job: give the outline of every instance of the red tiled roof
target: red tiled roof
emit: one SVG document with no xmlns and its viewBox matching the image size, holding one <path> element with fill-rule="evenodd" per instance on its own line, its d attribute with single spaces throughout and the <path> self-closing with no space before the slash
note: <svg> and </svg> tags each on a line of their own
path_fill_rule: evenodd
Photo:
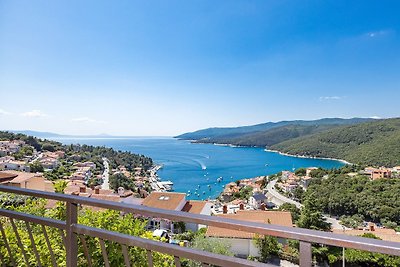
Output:
<svg viewBox="0 0 400 267">
<path fill-rule="evenodd" d="M 400 234 L 397 234 L 395 230 L 391 229 L 387 229 L 377 228 L 373 231 L 365 230 L 356 230 L 358 229 L 346 230 L 344 231 L 340 229 L 333 229 L 333 233 L 344 234 L 354 236 L 361 236 L 366 233 L 370 233 L 378 237 L 383 240 L 387 241 L 400 242 Z"/>
<path fill-rule="evenodd" d="M 185 205 L 182 210 L 182 211 L 196 214 L 200 214 L 204 207 L 207 203 L 206 201 L 196 201 L 190 200 L 192 201 L 187 201 Z"/>
<path fill-rule="evenodd" d="M 176 210 L 181 202 L 185 199 L 186 194 L 184 193 L 173 193 L 157 192 L 153 192 L 145 198 L 142 204 L 143 205 L 145 206 L 157 208 L 171 210 Z"/>
<path fill-rule="evenodd" d="M 226 214 L 216 215 L 218 216 L 231 219 L 253 222 L 260 223 L 267 223 L 284 226 L 292 227 L 293 225 L 291 216 L 290 212 L 280 211 L 241 210 L 237 210 L 239 211 L 235 214 Z M 238 238 L 251 239 L 256 235 L 253 233 L 211 226 L 209 226 L 205 236 L 214 237 Z"/>
</svg>

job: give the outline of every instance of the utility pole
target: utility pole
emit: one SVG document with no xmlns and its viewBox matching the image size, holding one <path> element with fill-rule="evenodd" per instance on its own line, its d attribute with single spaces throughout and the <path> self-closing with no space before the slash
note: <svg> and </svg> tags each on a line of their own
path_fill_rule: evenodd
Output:
<svg viewBox="0 0 400 267">
<path fill-rule="evenodd" d="M 342 267 L 345 267 L 345 247 L 342 247 Z M 343 231 L 344 234 L 345 232 L 345 226 L 342 225 Z"/>
<path fill-rule="evenodd" d="M 343 248 L 342 255 L 342 267 L 345 267 L 345 249 L 343 246 L 342 250 Z"/>
</svg>

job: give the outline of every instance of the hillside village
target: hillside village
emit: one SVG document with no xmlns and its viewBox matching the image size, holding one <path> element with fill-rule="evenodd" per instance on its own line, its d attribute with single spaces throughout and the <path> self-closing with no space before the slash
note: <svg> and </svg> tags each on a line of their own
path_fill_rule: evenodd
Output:
<svg viewBox="0 0 400 267">
<path fill-rule="evenodd" d="M 83 160 L 82 154 L 60 149 L 50 151 L 45 149 L 39 150 L 21 140 L 6 140 L 0 142 L 0 184 L 22 188 L 55 192 L 103 200 L 183 212 L 255 222 L 268 223 L 292 227 L 302 227 L 298 217 L 304 211 L 303 204 L 299 203 L 296 191 L 306 191 L 314 178 L 328 179 L 328 175 L 325 171 L 314 167 L 292 171 L 283 171 L 279 174 L 239 180 L 227 184 L 218 199 L 205 201 L 187 200 L 185 193 L 168 192 L 157 186 L 157 172 L 159 165 L 148 168 L 141 166 L 134 167 L 121 165 L 110 167 L 110 159 L 103 157 L 97 162 Z M 192 223 L 184 223 L 176 222 L 165 219 L 148 218 L 147 229 L 153 231 L 155 235 L 167 236 L 169 241 L 183 245 L 187 245 L 190 240 L 180 237 L 183 233 L 203 231 L 205 237 L 215 238 L 228 244 L 232 253 L 239 257 L 260 257 L 260 249 L 254 241 L 256 237 L 254 234 Z M 339 220 L 329 218 L 329 226 L 325 230 L 352 235 L 362 235 L 366 233 L 372 233 L 381 239 L 400 242 L 400 236 L 396 231 L 371 222 L 364 222 L 363 226 L 351 228 L 342 226 Z M 359 175 L 368 176 L 370 180 L 399 178 L 400 172 L 400 167 L 390 168 L 379 168 L 367 167 L 359 171 L 346 173 L 350 178 Z M 130 186 L 120 186 L 112 188 L 109 181 L 111 177 L 128 181 Z M 286 240 L 277 240 L 283 247 L 284 254 L 291 250 Z M 56 206 L 56 201 L 48 201 L 47 208 L 52 208 Z M 58 191 L 56 184 L 63 180 L 62 190 Z M 90 207 L 86 207 L 96 211 L 101 209 Z M 327 220 L 319 216 L 320 221 Z M 289 208 L 287 204 L 294 206 Z"/>
</svg>

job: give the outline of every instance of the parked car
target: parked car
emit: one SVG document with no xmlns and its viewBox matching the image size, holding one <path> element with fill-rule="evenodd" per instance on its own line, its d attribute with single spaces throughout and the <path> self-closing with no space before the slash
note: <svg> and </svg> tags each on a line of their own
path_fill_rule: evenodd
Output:
<svg viewBox="0 0 400 267">
<path fill-rule="evenodd" d="M 153 231 L 153 237 L 165 238 L 165 239 L 169 241 L 169 236 L 167 231 L 162 229 L 157 229 Z"/>
</svg>

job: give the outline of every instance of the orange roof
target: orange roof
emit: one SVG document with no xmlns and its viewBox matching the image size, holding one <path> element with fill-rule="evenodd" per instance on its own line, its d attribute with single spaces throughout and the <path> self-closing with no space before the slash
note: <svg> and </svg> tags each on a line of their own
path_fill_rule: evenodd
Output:
<svg viewBox="0 0 400 267">
<path fill-rule="evenodd" d="M 6 172 L 10 175 L 16 175 L 15 178 L 8 182 L 13 183 L 21 183 L 26 181 L 32 178 L 37 177 L 43 177 L 41 173 L 30 173 L 18 171 L 11 170 Z"/>
<path fill-rule="evenodd" d="M 290 212 L 282 211 L 271 211 L 249 210 L 238 210 L 236 214 L 221 214 L 216 216 L 232 219 L 252 222 L 261 223 L 267 223 L 284 226 L 292 227 L 293 225 L 291 216 Z M 209 226 L 205 236 L 214 237 L 238 238 L 251 239 L 256 235 L 253 233 L 211 226 Z"/>
<path fill-rule="evenodd" d="M 142 205 L 150 207 L 163 209 L 172 210 L 176 210 L 181 203 L 185 200 L 185 193 L 176 193 L 156 192 L 152 192 L 150 195 L 145 198 L 142 204 Z"/>
<path fill-rule="evenodd" d="M 64 193 L 67 194 L 72 194 L 74 192 L 79 192 L 80 188 L 80 186 L 79 185 L 75 185 L 71 184 L 69 185 L 64 189 Z"/>
<path fill-rule="evenodd" d="M 120 202 L 120 196 L 118 195 L 112 195 L 96 194 L 92 194 L 91 193 L 90 198 L 103 200 L 116 202 Z"/>
<path fill-rule="evenodd" d="M 17 174 L 6 172 L 0 172 L 0 180 L 10 180 L 18 176 L 17 175 Z"/>
<path fill-rule="evenodd" d="M 190 200 L 192 201 L 187 201 L 185 205 L 182 210 L 182 211 L 196 214 L 200 214 L 204 207 L 207 203 L 208 202 L 202 201 L 196 201 Z"/>
<path fill-rule="evenodd" d="M 400 234 L 397 234 L 395 230 L 391 229 L 379 228 L 375 228 L 375 230 L 374 231 L 366 230 L 359 230 L 355 229 L 349 230 L 344 231 L 339 229 L 333 229 L 333 233 L 344 234 L 354 236 L 361 236 L 366 233 L 370 233 L 378 237 L 383 240 L 387 241 L 400 242 Z"/>
</svg>

